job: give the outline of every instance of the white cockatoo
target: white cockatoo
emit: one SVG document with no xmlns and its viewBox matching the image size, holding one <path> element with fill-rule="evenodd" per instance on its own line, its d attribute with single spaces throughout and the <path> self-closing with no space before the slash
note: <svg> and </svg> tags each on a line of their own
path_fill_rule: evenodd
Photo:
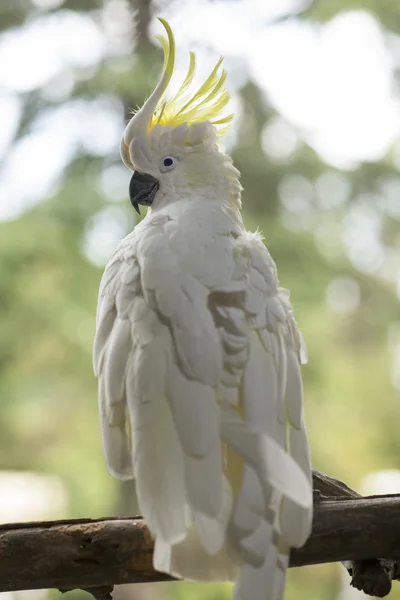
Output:
<svg viewBox="0 0 400 600">
<path fill-rule="evenodd" d="M 191 53 L 188 73 L 177 94 L 168 98 L 168 88 L 174 68 L 175 41 L 169 24 L 160 19 L 168 37 L 159 37 L 164 51 L 164 69 L 157 87 L 126 126 L 121 145 L 122 160 L 133 173 L 129 188 L 131 202 L 138 211 L 140 204 L 150 207 L 146 216 L 120 244 L 107 264 L 100 287 L 94 355 L 95 371 L 99 378 L 99 405 L 104 453 L 110 474 L 121 479 L 135 478 L 139 505 L 155 543 L 153 560 L 155 569 L 186 579 L 212 581 L 236 580 L 234 596 L 237 600 L 281 600 L 291 546 L 302 546 L 310 534 L 312 518 L 312 486 L 310 460 L 303 410 L 300 363 L 306 351 L 291 309 L 287 291 L 278 286 L 276 267 L 259 234 L 246 231 L 242 223 L 239 173 L 217 140 L 232 116 L 219 116 L 230 98 L 225 86 L 226 72 L 219 73 L 221 59 L 201 88 L 192 91 L 196 57 Z"/>
</svg>

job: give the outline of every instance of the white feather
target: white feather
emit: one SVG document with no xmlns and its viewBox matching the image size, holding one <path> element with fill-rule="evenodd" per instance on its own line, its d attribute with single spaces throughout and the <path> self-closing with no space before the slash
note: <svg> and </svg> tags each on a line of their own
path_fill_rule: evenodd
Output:
<svg viewBox="0 0 400 600">
<path fill-rule="evenodd" d="M 104 365 L 103 369 L 104 375 L 104 388 L 108 406 L 123 402 L 125 393 L 125 374 L 127 362 L 129 356 L 132 348 L 132 344 L 129 321 L 121 319 L 117 317 L 114 322 L 113 328 L 108 340 L 107 347 L 104 358 Z"/>
<path fill-rule="evenodd" d="M 236 500 L 235 511 L 232 520 L 232 524 L 235 528 L 236 533 L 242 537 L 246 537 L 259 526 L 260 519 L 264 518 L 265 510 L 265 495 L 260 480 L 255 471 L 252 467 L 245 465 L 243 472 L 243 478 L 241 488 Z"/>
<path fill-rule="evenodd" d="M 285 432 L 283 427 L 277 422 L 277 417 L 279 410 L 279 383 L 277 370 L 275 364 L 276 358 L 274 354 L 265 351 L 256 332 L 251 332 L 250 336 L 249 353 L 249 358 L 243 376 L 243 404 L 246 412 L 245 413 L 246 422 L 250 424 L 253 429 L 266 433 L 275 439 L 279 444 L 283 445 Z"/>
<path fill-rule="evenodd" d="M 284 498 L 282 504 L 280 518 L 281 535 L 290 546 L 299 547 L 303 546 L 311 532 L 312 526 L 312 511 L 308 509 L 302 509 L 287 498 Z M 289 441 L 291 454 L 307 476 L 312 487 L 311 472 L 311 466 L 310 455 L 304 427 L 299 430 L 290 427 L 289 434 Z"/>
<path fill-rule="evenodd" d="M 288 453 L 271 438 L 259 432 L 250 430 L 244 421 L 232 411 L 225 411 L 221 428 L 221 435 L 223 440 L 232 447 L 232 449 L 240 455 L 244 461 L 253 467 L 263 483 L 271 486 L 292 500 L 301 507 L 308 509 L 312 506 L 312 490 L 308 479 L 304 472 Z"/>
<path fill-rule="evenodd" d="M 287 416 L 290 422 L 290 425 L 296 429 L 300 429 L 302 426 L 302 414 L 303 410 L 302 403 L 302 383 L 299 362 L 293 350 L 289 349 L 286 354 L 287 360 L 287 370 L 286 379 L 287 383 L 286 388 L 286 400 Z"/>
<path fill-rule="evenodd" d="M 231 517 L 232 511 L 233 495 L 231 486 L 225 475 L 223 477 L 222 500 L 220 510 L 216 519 L 210 518 L 203 514 L 197 513 L 195 515 L 194 522 L 201 542 L 206 551 L 213 555 L 221 550 L 225 541 L 226 528 Z"/>
<path fill-rule="evenodd" d="M 251 564 L 243 564 L 239 572 L 234 589 L 233 600 L 280 600 L 280 597 L 275 594 L 275 580 L 277 576 L 277 563 L 278 553 L 276 547 L 270 543 L 267 554 L 263 563 L 259 566 L 254 566 Z"/>
<path fill-rule="evenodd" d="M 139 504 L 151 532 L 170 544 L 184 539 L 190 519 L 186 505 L 186 494 L 183 469 L 184 457 L 167 399 L 164 394 L 168 352 L 171 347 L 170 335 L 167 328 L 161 323 L 154 312 L 149 309 L 147 317 L 141 320 L 142 326 L 146 321 L 152 336 L 146 335 L 142 346 L 138 328 L 135 336 L 137 344 L 127 375 L 127 402 L 129 411 L 133 441 L 134 470 L 136 481 Z"/>
<path fill-rule="evenodd" d="M 188 532 L 186 539 L 180 543 L 172 546 L 171 550 L 170 573 L 174 576 L 197 581 L 212 581 L 216 582 L 231 581 L 236 578 L 237 570 L 237 566 L 225 546 L 215 554 L 207 553 L 195 528 L 191 528 Z"/>
<path fill-rule="evenodd" d="M 225 158 L 214 184 L 219 192 L 213 197 L 213 181 L 206 181 L 207 196 L 187 190 L 172 202 L 168 186 L 163 190 L 162 200 L 122 243 L 108 264 L 100 288 L 94 358 L 95 369 L 99 377 L 99 400 L 104 452 L 110 473 L 120 478 L 135 476 L 139 505 L 155 541 L 154 567 L 183 578 L 219 581 L 233 578 L 239 572 L 235 590 L 235 600 L 281 600 L 288 562 L 289 546 L 303 543 L 310 531 L 312 515 L 312 492 L 310 458 L 304 423 L 299 357 L 304 355 L 304 344 L 293 317 L 287 293 L 278 287 L 276 268 L 259 235 L 245 232 L 238 213 L 240 187 L 230 160 Z M 145 156 L 148 165 L 154 153 L 181 144 L 187 128 L 167 129 Z"/>
<path fill-rule="evenodd" d="M 203 458 L 195 458 L 185 455 L 185 480 L 188 502 L 192 510 L 200 513 L 212 518 L 216 519 L 220 513 L 222 504 L 222 478 L 223 474 L 222 465 L 221 450 L 220 445 L 211 447 L 207 455 Z"/>
<path fill-rule="evenodd" d="M 123 480 L 133 479 L 133 473 L 132 454 L 130 446 L 130 442 L 126 427 L 124 410 L 124 406 L 121 407 L 122 414 L 118 416 L 111 413 L 107 405 L 104 388 L 104 384 L 100 383 L 99 390 L 99 410 L 101 431 L 103 448 L 105 459 L 109 473 L 114 477 Z"/>
<path fill-rule="evenodd" d="M 262 566 L 269 551 L 273 529 L 272 525 L 267 521 L 260 519 L 256 528 L 247 536 L 241 539 L 240 544 L 240 553 L 243 559 L 254 567 L 258 568 Z"/>
<path fill-rule="evenodd" d="M 98 316 L 97 318 L 98 322 L 93 350 L 93 366 L 95 375 L 99 375 L 102 370 L 104 355 L 108 340 L 112 330 L 117 313 L 116 312 L 114 298 L 110 297 L 100 297 L 99 299 L 98 312 L 97 310 Z"/>
<path fill-rule="evenodd" d="M 181 291 L 181 312 L 171 317 L 171 326 L 180 365 L 182 370 L 187 377 L 192 378 L 211 386 L 215 387 L 220 380 L 222 369 L 222 354 L 219 336 L 212 317 L 207 305 L 207 297 L 204 293 L 204 289 L 190 277 L 183 284 Z"/>
<path fill-rule="evenodd" d="M 155 570 L 160 572 L 171 573 L 171 544 L 165 541 L 160 537 L 156 537 L 154 546 L 153 559 L 153 565 Z"/>
<path fill-rule="evenodd" d="M 146 404 L 143 410 L 149 408 L 153 417 L 146 419 L 146 426 L 134 432 L 133 442 L 134 470 L 136 481 L 136 489 L 141 510 L 152 535 L 170 544 L 177 543 L 185 539 L 190 521 L 190 517 L 186 505 L 186 493 L 183 475 L 183 455 L 166 399 L 160 398 L 155 400 L 154 406 L 147 406 L 151 403 Z M 131 419 L 135 417 L 131 413 Z"/>
<path fill-rule="evenodd" d="M 216 398 L 215 390 L 211 387 L 194 380 L 190 380 L 182 373 L 177 365 L 172 365 L 168 372 L 166 384 L 167 395 L 169 400 L 180 440 L 184 450 L 188 455 L 199 458 L 205 456 L 220 443 L 219 431 L 220 411 Z"/>
</svg>

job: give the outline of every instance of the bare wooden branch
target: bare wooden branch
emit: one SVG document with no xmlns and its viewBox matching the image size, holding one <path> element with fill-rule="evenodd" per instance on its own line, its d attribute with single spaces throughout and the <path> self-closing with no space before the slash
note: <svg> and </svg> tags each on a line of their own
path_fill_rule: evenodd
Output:
<svg viewBox="0 0 400 600">
<path fill-rule="evenodd" d="M 313 484 L 314 492 L 318 492 L 321 498 L 327 499 L 332 498 L 338 499 L 341 498 L 359 498 L 361 495 L 341 481 L 327 475 L 315 469 L 313 471 Z"/>
<path fill-rule="evenodd" d="M 79 520 L 6 525 L 0 526 L 0 591 L 42 588 L 57 588 L 63 590 L 79 588 L 94 592 L 93 588 L 103 588 L 97 597 L 108 597 L 111 585 L 118 584 L 169 580 L 168 576 L 155 572 L 152 566 L 153 543 L 142 519 L 122 519 Z M 336 561 L 353 560 L 369 560 L 377 557 L 400 558 L 400 495 L 335 501 L 326 499 L 316 503 L 313 532 L 305 546 L 291 553 L 291 566 L 297 566 Z"/>
<path fill-rule="evenodd" d="M 391 591 L 392 581 L 400 578 L 400 563 L 392 559 L 382 558 L 373 558 L 375 559 L 348 561 L 342 561 L 351 578 L 351 585 L 369 595 L 380 597 L 384 597 Z M 359 498 L 362 496 L 341 481 L 328 476 L 314 469 L 313 474 L 313 479 L 314 495 L 317 501 L 324 499 L 333 499 L 340 500 L 352 498 Z"/>
</svg>

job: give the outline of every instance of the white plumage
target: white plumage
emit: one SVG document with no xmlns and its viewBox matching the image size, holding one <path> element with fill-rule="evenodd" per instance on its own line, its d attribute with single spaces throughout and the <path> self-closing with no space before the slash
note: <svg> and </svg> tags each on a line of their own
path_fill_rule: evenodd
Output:
<svg viewBox="0 0 400 600">
<path fill-rule="evenodd" d="M 135 477 L 140 508 L 155 541 L 154 565 L 157 569 L 188 579 L 222 581 L 236 578 L 235 600 L 280 600 L 283 592 L 290 546 L 301 546 L 310 534 L 312 517 L 312 491 L 310 459 L 303 414 L 300 360 L 306 351 L 288 300 L 288 293 L 278 286 L 276 268 L 258 233 L 245 232 L 240 215 L 240 189 L 238 173 L 216 142 L 216 129 L 208 122 L 168 126 L 156 125 L 142 133 L 143 111 L 153 114 L 155 93 L 126 128 L 122 151 L 125 163 L 156 178 L 159 186 L 148 214 L 120 244 L 106 268 L 100 287 L 93 365 L 99 378 L 99 401 L 104 452 L 110 474 L 123 479 Z M 165 156 L 176 158 L 176 168 L 166 173 L 158 166 Z"/>
</svg>

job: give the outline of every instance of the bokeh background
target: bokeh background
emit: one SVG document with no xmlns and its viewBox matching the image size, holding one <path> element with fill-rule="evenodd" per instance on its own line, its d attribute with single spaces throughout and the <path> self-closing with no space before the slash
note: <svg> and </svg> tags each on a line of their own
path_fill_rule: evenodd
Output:
<svg viewBox="0 0 400 600">
<path fill-rule="evenodd" d="M 119 240 L 134 227 L 136 217 L 127 198 L 129 174 L 119 159 L 119 141 L 131 108 L 141 104 L 158 79 L 163 57 L 155 36 L 161 29 L 154 16 L 166 16 L 175 31 L 178 47 L 178 73 L 187 66 L 189 48 L 198 52 L 201 77 L 223 53 L 236 117 L 225 142 L 242 174 L 245 223 L 251 228 L 259 227 L 278 266 L 282 285 L 290 289 L 296 315 L 308 343 L 310 359 L 304 370 L 307 421 L 315 467 L 361 490 L 367 476 L 378 471 L 400 469 L 400 7 L 399 0 L 91 0 L 0 0 L 0 521 L 132 514 L 137 513 L 133 486 L 112 481 L 105 470 L 99 436 L 96 381 L 92 372 L 91 353 L 98 286 L 104 264 Z M 350 595 L 347 573 L 337 564 L 291 570 L 286 599 L 326 600 Z M 115 598 L 217 600 L 230 597 L 230 585 L 173 584 L 119 587 Z M 399 479 L 391 471 L 375 481 L 374 491 L 400 491 Z M 13 595 L 45 597 L 47 592 Z M 72 592 L 70 598 L 84 598 L 83 592 Z"/>
</svg>

